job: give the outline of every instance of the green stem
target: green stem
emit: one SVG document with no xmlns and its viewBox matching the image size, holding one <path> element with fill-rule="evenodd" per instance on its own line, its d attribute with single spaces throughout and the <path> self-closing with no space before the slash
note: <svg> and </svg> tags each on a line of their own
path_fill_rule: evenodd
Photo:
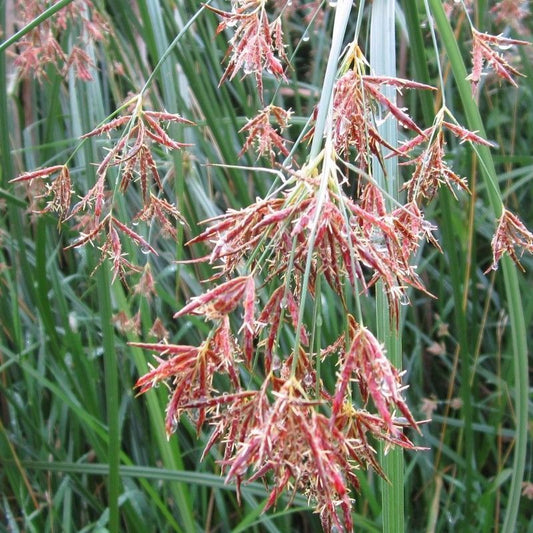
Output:
<svg viewBox="0 0 533 533">
<path fill-rule="evenodd" d="M 396 77 L 395 0 L 374 0 L 372 8 L 370 35 L 370 66 L 373 75 Z M 382 481 L 382 503 L 383 531 L 393 533 L 401 533 L 405 532 L 404 485 L 404 461 L 403 452 L 400 448 L 392 449 L 386 455 L 382 447 L 381 458 L 384 471 L 388 479 Z M 396 323 L 391 323 L 389 307 L 383 284 L 378 284 L 376 294 L 376 312 L 377 336 L 384 344 L 391 363 L 400 370 L 402 365 L 402 350 L 401 333 L 395 325 L 400 323 L 399 317 Z M 373 177 L 381 188 L 387 192 L 387 207 L 391 210 L 393 202 L 399 199 L 398 172 L 396 158 L 385 159 L 385 173 L 375 157 L 372 168 Z M 379 127 L 380 135 L 392 146 L 397 146 L 397 123 L 389 117 Z M 384 88 L 387 97 L 394 101 L 396 90 Z"/>
<path fill-rule="evenodd" d="M 118 375 L 113 326 L 111 295 L 110 297 L 111 284 L 108 267 L 98 268 L 97 277 L 97 285 L 102 332 L 103 337 L 106 405 L 108 430 L 108 462 L 109 468 L 108 473 L 109 479 L 108 488 L 109 510 L 109 530 L 114 533 L 119 531 L 119 510 L 120 476 L 119 466 L 120 458 L 119 399 Z"/>
<path fill-rule="evenodd" d="M 52 16 L 60 10 L 72 2 L 74 0 L 60 0 L 60 1 L 44 11 L 44 12 L 33 20 L 12 36 L 2 43 L 0 45 L 0 54 L 10 46 L 15 43 L 40 24 Z"/>
<path fill-rule="evenodd" d="M 336 79 L 338 67 L 338 62 L 341 52 L 352 5 L 351 0 L 339 0 L 336 10 L 331 47 L 326 68 L 326 71 L 321 91 L 321 96 L 318 107 L 318 112 L 309 159 L 311 161 L 318 155 L 321 149 L 323 141 L 323 136 L 326 129 L 331 104 L 333 89 Z"/>
<path fill-rule="evenodd" d="M 352 0 L 340 0 L 337 6 L 335 16 L 331 49 L 329 55 L 319 105 L 313 140 L 308 160 L 312 162 L 319 154 L 322 147 L 324 133 L 328 127 L 332 96 L 338 68 L 338 63 L 352 6 Z M 317 206 L 309 241 L 308 251 L 302 286 L 303 287 L 300 304 L 292 369 L 293 376 L 296 370 L 300 345 L 300 334 L 303 322 L 307 292 L 313 258 L 313 251 L 319 219 L 329 178 L 328 172 L 335 172 L 335 163 L 332 159 L 333 149 L 326 147 L 322 164 L 322 175 L 320 187 L 318 193 L 319 201 Z"/>
<path fill-rule="evenodd" d="M 521 495 L 521 486 L 524 475 L 527 449 L 528 427 L 528 357 L 525 322 L 516 270 L 509 257 L 505 257 L 501 260 L 508 304 L 513 355 L 516 423 L 515 448 L 509 494 L 502 531 L 515 531 Z M 470 85 L 466 79 L 467 71 L 451 27 L 446 17 L 440 0 L 429 0 L 432 15 L 446 51 L 464 110 L 469 130 L 477 130 L 482 137 L 486 137 L 479 109 L 473 98 Z M 496 218 L 501 216 L 503 205 L 494 164 L 489 148 L 480 145 L 476 151 L 481 164 L 482 174 L 488 193 L 490 203 Z"/>
</svg>

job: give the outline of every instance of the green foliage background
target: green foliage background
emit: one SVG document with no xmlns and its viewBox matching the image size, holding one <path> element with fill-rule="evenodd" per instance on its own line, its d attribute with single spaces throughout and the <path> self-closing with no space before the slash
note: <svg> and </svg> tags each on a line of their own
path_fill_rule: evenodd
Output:
<svg viewBox="0 0 533 533">
<path fill-rule="evenodd" d="M 145 352 L 126 346 L 127 341 L 154 339 L 148 334 L 156 317 L 164 323 L 173 342 L 198 344 L 207 326 L 196 319 L 173 321 L 171 316 L 191 296 L 202 291 L 199 281 L 213 273 L 204 265 L 178 265 L 174 261 L 206 252 L 182 248 L 183 242 L 199 232 L 198 221 L 249 204 L 268 190 L 273 175 L 260 170 L 234 168 L 269 166 L 250 153 L 237 160 L 244 137 L 237 132 L 261 106 L 249 77 L 218 87 L 227 40 L 223 34 L 216 36 L 217 17 L 192 0 L 96 1 L 113 31 L 106 44 L 89 51 L 97 67 L 91 83 L 60 75 L 51 65 L 43 81 L 15 79 L 12 59 L 4 49 L 0 61 L 0 528 L 31 532 L 115 530 L 126 531 L 315 531 L 320 527 L 303 497 L 297 496 L 290 507 L 260 514 L 269 491 L 256 482 L 242 487 L 243 505 L 238 505 L 233 487 L 223 484 L 215 452 L 199 463 L 208 428 L 199 437 L 186 419 L 168 442 L 164 434 L 163 420 L 167 394 L 162 388 L 135 399 L 132 386 L 150 362 Z M 441 194 L 426 216 L 438 225 L 443 254 L 426 248 L 421 254 L 419 271 L 436 300 L 416 293 L 404 317 L 403 355 L 408 402 L 420 420 L 426 417 L 421 407 L 429 398 L 437 406 L 417 443 L 430 449 L 405 455 L 405 511 L 407 531 L 500 531 L 509 502 L 516 432 L 514 372 L 505 293 L 501 271 L 484 274 L 491 261 L 490 240 L 496 226 L 478 161 L 470 147 L 449 141 L 448 150 L 456 173 L 469 177 L 472 197 Z M 187 219 L 190 229 L 181 229 L 177 245 L 141 227 L 160 254 L 157 258 L 127 249 L 134 263 L 150 262 L 156 281 L 157 297 L 150 301 L 131 291 L 137 280 L 112 285 L 106 266 L 91 275 L 99 257 L 96 249 L 64 250 L 76 233 L 50 215 L 36 217 L 27 212 L 27 202 L 9 180 L 26 170 L 65 162 L 81 137 L 115 111 L 129 92 L 138 92 L 166 52 L 147 95 L 147 107 L 176 112 L 197 122 L 198 128 L 173 126 L 172 137 L 194 144 L 184 152 L 158 154 L 166 190 Z M 516 89 L 488 80 L 482 89 L 479 107 L 488 138 L 498 143 L 493 156 L 505 203 L 532 229 L 533 70 L 530 49 L 520 50 L 520 69 L 526 76 Z M 324 25 L 315 30 L 297 16 L 286 29 L 294 66 L 288 84 L 278 91 L 274 78 L 265 81 L 265 100 L 295 111 L 290 136 L 296 139 L 316 103 L 322 82 L 332 25 L 332 9 L 326 6 Z M 399 76 L 437 84 L 436 57 L 425 21 L 424 2 L 405 0 L 397 5 Z M 362 493 L 356 496 L 356 529 L 381 532 L 380 484 L 373 473 L 361 473 Z M 87 191 L 95 181 L 95 164 L 104 154 L 104 141 L 87 142 L 74 154 L 73 177 L 77 191 Z M 533 304 L 532 257 L 522 257 L 526 273 L 519 276 L 523 315 L 531 347 Z M 446 100 L 458 120 L 466 125 L 469 120 L 443 52 Z M 426 127 L 432 122 L 433 103 L 418 93 L 404 96 L 411 116 Z M 331 343 L 342 308 L 332 295 L 326 295 L 321 335 Z M 532 501 L 523 496 L 519 503 L 516 531 L 533 532 Z M 453 20 L 456 42 L 468 66 L 470 38 L 463 17 Z M 504 28 L 494 27 L 485 1 L 474 2 L 478 28 L 497 34 Z M 123 333 L 113 317 L 120 311 L 130 318 L 140 311 L 140 332 Z M 125 217 L 137 212 L 139 199 L 132 192 L 119 205 Z M 525 481 L 532 482 L 531 425 L 529 421 Z M 5 29 L 8 2 L 0 2 L 0 25 Z M 80 28 L 70 28 L 63 36 L 65 46 Z M 511 35 L 531 40 L 531 17 L 527 18 L 527 35 Z M 295 147 L 300 158 L 305 159 L 306 143 Z M 117 62 L 124 68 L 124 75 L 117 74 Z M 525 398 L 530 412 L 531 393 Z"/>
</svg>

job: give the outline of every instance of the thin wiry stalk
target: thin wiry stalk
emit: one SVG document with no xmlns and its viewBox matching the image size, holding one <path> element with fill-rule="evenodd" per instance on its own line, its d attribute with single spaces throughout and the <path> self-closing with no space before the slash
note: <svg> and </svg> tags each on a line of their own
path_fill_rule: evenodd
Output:
<svg viewBox="0 0 533 533">
<path fill-rule="evenodd" d="M 61 0 L 56 3 L 47 9 L 40 15 L 34 19 L 28 24 L 22 28 L 20 30 L 0 44 L 0 53 L 3 53 L 8 47 L 17 42 L 30 32 L 33 29 L 46 20 L 51 17 L 63 8 L 72 2 L 74 0 Z M 6 2 L 2 2 L 2 7 L 5 8 Z"/>
<path fill-rule="evenodd" d="M 502 263 L 504 281 L 509 308 L 510 330 L 513 352 L 516 424 L 515 448 L 509 498 L 502 531 L 515 531 L 521 496 L 521 487 L 524 475 L 527 448 L 528 430 L 528 351 L 524 316 L 516 269 L 509 257 L 504 257 Z M 470 85 L 467 80 L 466 68 L 451 27 L 446 17 L 441 3 L 437 0 L 429 0 L 429 5 L 448 57 L 467 120 L 469 129 L 478 131 L 481 136 L 485 136 L 484 126 L 477 106 L 473 99 Z M 488 147 L 479 146 L 477 152 L 481 165 L 482 173 L 488 193 L 490 202 L 495 218 L 499 218 L 503 209 L 502 199 L 493 160 Z"/>
</svg>

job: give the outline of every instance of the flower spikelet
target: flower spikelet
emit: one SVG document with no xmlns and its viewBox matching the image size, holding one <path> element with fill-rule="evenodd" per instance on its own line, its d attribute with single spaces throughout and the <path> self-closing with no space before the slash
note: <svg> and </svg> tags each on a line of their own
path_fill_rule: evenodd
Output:
<svg viewBox="0 0 533 533">
<path fill-rule="evenodd" d="M 217 441 L 222 440 L 224 445 L 223 461 L 226 462 L 232 457 L 253 427 L 263 419 L 264 415 L 270 407 L 264 386 L 258 391 L 244 391 L 235 394 L 231 401 L 224 404 L 220 403 L 215 410 L 210 418 L 210 422 L 213 426 L 213 431 L 203 452 L 202 459 L 206 456 L 211 448 Z"/>
<path fill-rule="evenodd" d="M 251 278 L 248 276 L 242 276 L 230 280 L 216 287 L 197 297 L 193 297 L 189 303 L 179 311 L 174 314 L 174 318 L 189 314 L 202 315 L 211 320 L 217 320 L 232 312 L 242 300 L 248 287 Z"/>
<path fill-rule="evenodd" d="M 373 286 L 379 279 L 383 282 L 390 305 L 391 317 L 398 319 L 399 305 L 407 301 L 406 286 L 411 286 L 427 293 L 416 271 L 416 267 L 410 261 L 412 253 L 417 249 L 422 233 L 407 230 L 399 221 L 396 213 L 390 213 L 386 212 L 382 194 L 378 187 L 370 183 L 362 191 L 359 204 L 355 204 L 346 198 L 345 203 L 353 214 L 351 228 L 352 232 L 353 246 L 357 251 L 357 255 L 364 266 L 372 272 L 372 276 L 368 286 Z M 428 228 L 420 219 L 419 225 Z"/>
<path fill-rule="evenodd" d="M 187 224 L 186 220 L 177 208 L 166 200 L 158 197 L 151 192 L 149 198 L 143 209 L 133 218 L 133 221 L 139 220 L 149 222 L 155 219 L 161 227 L 161 232 L 163 236 L 167 236 L 174 239 L 178 236 L 175 223 L 177 221 L 183 225 Z"/>
<path fill-rule="evenodd" d="M 139 388 L 141 394 L 146 392 L 161 382 L 171 381 L 171 396 L 167 407 L 166 422 L 166 431 L 168 436 L 175 431 L 181 414 L 186 411 L 190 414 L 196 410 L 196 425 L 198 432 L 206 419 L 207 414 L 221 403 L 231 402 L 233 398 L 228 395 L 222 395 L 219 399 L 213 386 L 213 378 L 216 373 L 223 373 L 228 374 L 235 388 L 239 388 L 237 363 L 238 359 L 233 356 L 234 341 L 230 333 L 228 320 L 223 320 L 210 339 L 198 346 L 177 345 L 161 343 L 152 344 L 148 343 L 130 343 L 130 345 L 154 351 L 163 355 L 171 355 L 170 359 L 156 358 L 158 365 L 138 380 L 135 387 Z"/>
<path fill-rule="evenodd" d="M 417 89 L 432 90 L 431 86 L 400 78 L 371 76 L 364 74 L 367 64 L 361 52 L 357 46 L 352 44 L 349 48 L 344 60 L 346 71 L 337 81 L 334 90 L 332 124 L 335 147 L 342 153 L 347 151 L 350 146 L 355 147 L 363 169 L 368 167 L 371 156 L 375 156 L 381 159 L 381 149 L 385 148 L 393 153 L 397 153 L 396 148 L 390 145 L 379 133 L 376 124 L 377 111 L 381 108 L 393 117 L 400 125 L 421 135 L 425 134 L 402 108 L 398 107 L 392 100 L 383 94 L 382 87 L 389 87 L 399 91 L 406 89 Z"/>
<path fill-rule="evenodd" d="M 448 165 L 446 161 L 444 132 L 448 131 L 462 143 L 466 142 L 478 144 L 493 148 L 495 144 L 483 138 L 475 132 L 471 131 L 456 123 L 455 118 L 453 123 L 443 119 L 445 114 L 451 115 L 447 109 L 443 108 L 437 114 L 434 124 L 412 139 L 401 145 L 397 151 L 401 156 L 405 156 L 427 141 L 427 145 L 420 155 L 403 164 L 404 165 L 411 164 L 415 165 L 415 169 L 410 179 L 403 185 L 403 189 L 407 190 L 408 201 L 418 203 L 424 200 L 429 202 L 435 197 L 441 185 L 445 185 L 452 193 L 456 197 L 455 189 L 459 189 L 470 193 L 466 180 L 455 173 Z"/>
<path fill-rule="evenodd" d="M 296 330 L 298 323 L 298 319 L 299 303 L 292 291 L 288 289 L 284 284 L 273 291 L 269 299 L 262 309 L 257 321 L 258 325 L 257 327 L 258 333 L 264 329 L 268 330 L 268 334 L 262 344 L 264 349 L 264 359 L 265 373 L 268 375 L 272 369 L 271 366 L 280 327 L 281 327 L 284 317 L 288 314 L 293 328 Z M 303 324 L 300 330 L 300 341 L 302 345 L 306 346 L 309 341 L 307 333 Z M 288 313 L 283 313 L 285 309 Z"/>
<path fill-rule="evenodd" d="M 226 55 L 229 59 L 226 69 L 220 81 L 220 85 L 226 80 L 232 80 L 240 69 L 245 75 L 254 74 L 259 94 L 262 99 L 263 87 L 263 71 L 268 71 L 278 78 L 285 78 L 281 60 L 288 62 L 284 49 L 281 21 L 279 17 L 270 23 L 265 7 L 265 2 L 257 0 L 235 0 L 233 10 L 229 12 L 222 11 L 209 6 L 209 9 L 219 15 L 222 19 L 217 29 L 217 34 L 228 28 L 233 28 L 234 33 L 229 42 L 230 46 Z"/>
<path fill-rule="evenodd" d="M 478 85 L 483 73 L 483 68 L 485 63 L 489 66 L 498 77 L 507 81 L 516 88 L 517 84 L 512 76 L 523 76 L 516 68 L 509 64 L 500 51 L 509 48 L 514 45 L 529 45 L 529 42 L 505 37 L 501 35 L 496 36 L 480 32 L 472 27 L 473 37 L 472 60 L 473 64 L 471 74 L 466 78 L 471 82 L 473 92 L 476 92 Z"/>
<path fill-rule="evenodd" d="M 411 201 L 406 204 L 397 208 L 392 214 L 393 219 L 393 223 L 397 231 L 404 261 L 408 263 L 413 255 L 418 249 L 421 241 L 425 240 L 433 245 L 442 254 L 442 250 L 438 242 L 432 234 L 438 228 L 424 219 L 423 213 L 415 202 Z"/>
<path fill-rule="evenodd" d="M 433 140 L 426 150 L 419 156 L 407 163 L 416 165 L 412 177 L 403 185 L 403 189 L 407 190 L 408 201 L 414 201 L 419 202 L 422 200 L 431 201 L 435 196 L 440 186 L 444 184 L 452 193 L 456 198 L 455 188 L 470 192 L 465 179 L 457 175 L 448 165 L 445 160 L 445 153 L 444 148 L 445 144 L 443 131 L 440 129 L 433 135 Z"/>
<path fill-rule="evenodd" d="M 245 437 L 234 456 L 223 462 L 227 469 L 227 479 L 245 475 L 248 469 L 252 468 L 251 480 L 262 477 L 271 471 L 273 478 L 273 485 L 265 510 L 273 505 L 284 490 L 296 490 L 304 492 L 315 505 L 325 530 L 330 531 L 335 527 L 340 531 L 352 531 L 350 485 L 358 488 L 358 480 L 348 459 L 347 446 L 343 434 L 331 427 L 328 418 L 316 412 L 316 402 L 306 399 L 298 381 L 290 378 L 275 394 L 275 399 L 269 410 L 265 412 L 257 424 Z"/>
<path fill-rule="evenodd" d="M 525 250 L 533 254 L 533 234 L 529 231 L 518 217 L 508 210 L 504 208 L 501 216 L 498 221 L 496 232 L 492 240 L 493 262 L 487 271 L 491 269 L 496 270 L 499 262 L 504 253 L 507 253 L 523 272 L 525 270 L 519 260 L 518 256 L 516 252 L 516 248 L 520 248 L 522 254 Z"/>
<path fill-rule="evenodd" d="M 399 418 L 393 418 L 393 424 L 399 430 L 392 435 L 388 424 L 380 415 L 371 413 L 364 409 L 358 409 L 351 401 L 345 401 L 339 414 L 331 419 L 330 423 L 334 424 L 345 436 L 346 441 L 349 445 L 349 455 L 352 460 L 363 468 L 371 468 L 383 478 L 387 479 L 385 474 L 377 459 L 377 452 L 371 445 L 369 437 L 385 443 L 386 449 L 393 446 L 398 446 L 405 449 L 412 450 L 422 449 L 415 446 L 401 430 L 407 424 Z"/>
<path fill-rule="evenodd" d="M 140 247 L 145 253 L 149 252 L 158 255 L 156 250 L 148 243 L 145 238 L 110 214 L 108 214 L 100 221 L 95 221 L 95 219 L 90 217 L 86 220 L 87 224 L 86 231 L 81 233 L 80 237 L 65 249 L 76 248 L 90 244 L 104 236 L 104 244 L 100 247 L 101 253 L 101 257 L 98 266 L 108 257 L 111 261 L 113 274 L 113 282 L 118 275 L 123 282 L 126 271 L 137 272 L 141 270 L 127 260 L 122 250 L 122 246 L 120 236 L 127 238 Z"/>
<path fill-rule="evenodd" d="M 399 434 L 398 426 L 394 423 L 390 408 L 395 407 L 399 410 L 413 428 L 419 429 L 402 396 L 401 376 L 386 356 L 383 347 L 368 329 L 356 323 L 352 317 L 351 322 L 352 342 L 342 360 L 333 406 L 333 415 L 339 414 L 349 382 L 356 377 L 364 403 L 371 397 L 389 434 L 395 437 Z"/>
<path fill-rule="evenodd" d="M 358 284 L 365 289 L 381 279 L 385 284 L 393 316 L 397 316 L 398 304 L 406 299 L 406 286 L 410 285 L 420 290 L 424 289 L 414 266 L 410 264 L 411 255 L 416 249 L 421 238 L 431 239 L 431 226 L 424 222 L 420 211 L 416 211 L 416 232 L 405 225 L 406 217 L 386 212 L 382 195 L 374 185 L 367 185 L 359 203 L 355 203 L 344 194 L 337 176 L 336 166 L 333 162 L 321 177 L 328 185 L 321 196 L 317 195 L 318 181 L 313 172 L 304 167 L 293 175 L 294 187 L 286 192 L 284 197 L 261 200 L 240 211 L 230 211 L 225 215 L 210 220 L 211 226 L 187 244 L 210 241 L 214 243 L 212 252 L 208 256 L 192 261 L 222 261 L 220 276 L 231 273 L 254 250 L 268 250 L 268 260 L 250 265 L 259 272 L 266 268 L 268 272 L 267 280 L 283 275 L 289 266 L 298 280 L 303 274 L 303 267 L 310 256 L 308 288 L 312 295 L 317 276 L 323 274 L 329 284 L 342 299 L 346 278 L 354 287 Z M 267 360 L 270 359 L 275 333 L 267 342 Z M 364 268 L 371 272 L 370 283 L 365 277 Z M 310 235 L 314 235 L 313 250 L 309 249 Z M 415 212 L 411 211 L 411 219 L 415 223 Z M 263 318 L 273 315 L 265 310 Z M 291 304 L 290 296 L 286 303 Z"/>
<path fill-rule="evenodd" d="M 25 182 L 37 179 L 47 179 L 52 178 L 56 173 L 57 175 L 51 182 L 46 184 L 46 191 L 45 195 L 51 197 L 44 208 L 37 213 L 54 212 L 58 213 L 60 222 L 65 219 L 70 208 L 72 189 L 70 171 L 66 165 L 58 165 L 23 174 L 10 181 L 13 183 Z"/>
<path fill-rule="evenodd" d="M 101 233 L 107 235 L 102 249 L 102 259 L 107 255 L 111 256 L 114 275 L 123 278 L 126 270 L 139 270 L 123 258 L 119 235 L 130 238 L 134 243 L 140 246 L 143 253 L 156 252 L 146 240 L 129 226 L 129 222 L 123 222 L 112 216 L 114 199 L 113 194 L 107 187 L 107 174 L 110 167 L 118 167 L 120 172 L 118 191 L 125 193 L 133 181 L 139 181 L 143 207 L 133 218 L 132 226 L 140 221 L 150 222 L 155 219 L 161 226 L 163 235 L 177 238 L 176 221 L 185 225 L 185 220 L 176 207 L 154 193 L 152 189 L 159 193 L 163 192 L 163 186 L 152 151 L 154 143 L 169 149 L 180 149 L 188 145 L 173 140 L 160 123 L 174 123 L 193 124 L 177 114 L 142 109 L 142 95 L 136 95 L 127 102 L 124 107 L 129 107 L 131 112 L 113 119 L 85 134 L 83 139 L 110 133 L 121 128 L 126 129 L 98 165 L 96 172 L 96 182 L 63 218 L 82 217 L 83 234 L 69 247 L 78 247 L 94 241 Z M 23 175 L 19 179 L 29 179 L 29 175 Z M 80 216 L 83 211 L 90 217 Z"/>
<path fill-rule="evenodd" d="M 290 118 L 291 112 L 276 106 L 270 105 L 259 112 L 258 115 L 247 122 L 240 132 L 247 132 L 248 136 L 239 155 L 240 158 L 253 144 L 259 156 L 269 156 L 272 165 L 277 151 L 285 156 L 289 156 L 289 151 L 286 146 L 287 141 L 280 135 L 280 131 L 287 128 Z M 273 127 L 271 123 L 272 118 L 279 125 L 279 130 Z"/>
</svg>

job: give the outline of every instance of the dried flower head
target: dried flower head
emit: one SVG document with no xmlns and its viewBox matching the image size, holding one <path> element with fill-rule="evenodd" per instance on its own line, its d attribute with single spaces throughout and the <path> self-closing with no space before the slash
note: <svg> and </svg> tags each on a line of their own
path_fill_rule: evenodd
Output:
<svg viewBox="0 0 533 533">
<path fill-rule="evenodd" d="M 349 384 L 355 379 L 359 385 L 362 398 L 365 406 L 370 396 L 388 433 L 393 437 L 397 437 L 399 433 L 398 427 L 394 422 L 391 407 L 397 408 L 411 426 L 418 431 L 418 427 L 402 396 L 403 389 L 398 371 L 392 366 L 386 355 L 383 347 L 368 329 L 356 323 L 354 319 L 350 317 L 350 327 L 351 345 L 342 359 L 332 410 L 333 416 L 338 416 L 344 403 Z"/>
</svg>

